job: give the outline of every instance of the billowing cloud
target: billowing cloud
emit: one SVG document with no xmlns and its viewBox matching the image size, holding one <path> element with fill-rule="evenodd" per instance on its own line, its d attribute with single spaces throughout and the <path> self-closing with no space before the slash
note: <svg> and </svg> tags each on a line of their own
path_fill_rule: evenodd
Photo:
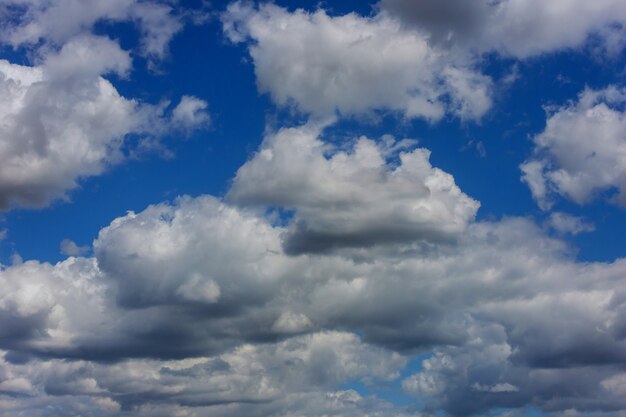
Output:
<svg viewBox="0 0 626 417">
<path fill-rule="evenodd" d="M 529 186 L 534 198 L 543 209 L 549 209 L 554 202 L 555 195 L 560 195 L 580 204 L 585 204 L 604 193 L 609 193 L 611 198 L 620 205 L 626 204 L 625 188 L 626 182 L 626 120 L 623 105 L 626 100 L 626 92 L 610 85 L 607 89 L 597 91 L 589 89 L 584 90 L 575 101 L 554 109 L 550 108 L 545 130 L 534 138 L 535 145 L 534 154 L 521 167 L 524 174 L 523 179 Z"/>
<path fill-rule="evenodd" d="M 550 238 L 527 218 L 470 224 L 456 244 L 421 244 L 417 241 L 355 249 L 354 253 L 288 256 L 281 248 L 286 229 L 271 225 L 267 219 L 207 196 L 154 206 L 118 219 L 102 231 L 94 244 L 94 258 L 71 258 L 54 266 L 31 261 L 0 270 L 0 312 L 4 322 L 14 324 L 2 329 L 0 347 L 8 351 L 4 359 L 15 366 L 44 365 L 58 357 L 84 361 L 146 361 L 218 356 L 227 363 L 228 352 L 265 351 L 258 343 L 267 343 L 277 364 L 264 369 L 262 357 L 251 360 L 256 380 L 247 387 L 225 383 L 225 389 L 189 398 L 183 380 L 168 392 L 167 383 L 153 390 L 141 388 L 117 399 L 89 378 L 75 387 L 66 384 L 78 378 L 60 378 L 55 392 L 84 397 L 106 397 L 123 406 L 151 410 L 157 400 L 194 415 L 210 403 L 262 401 L 259 415 L 289 411 L 288 400 L 300 397 L 299 407 L 311 407 L 313 398 L 303 394 L 318 382 L 330 388 L 350 379 L 372 376 L 395 379 L 404 360 L 392 351 L 405 355 L 432 349 L 436 351 L 423 370 L 405 381 L 403 386 L 430 407 L 465 416 L 500 407 L 514 408 L 532 405 L 548 411 L 609 411 L 624 406 L 619 383 L 620 365 L 626 358 L 623 281 L 626 264 L 623 259 L 612 263 L 580 264 L 571 259 L 566 244 Z M 279 380 L 295 391 L 286 396 L 268 388 L 268 396 L 256 396 L 264 378 L 272 379 L 279 363 L 300 366 L 299 341 L 316 342 L 321 349 L 309 371 L 298 368 Z M 360 359 L 361 349 L 349 349 L 336 360 L 344 342 L 385 354 L 377 359 Z M 140 372 L 122 377 L 126 384 L 136 385 L 153 373 Z M 205 376 L 199 368 L 198 378 L 218 378 L 215 370 Z M 592 379 L 574 378 L 584 370 Z M 326 333 L 338 328 L 347 334 Z M 328 345 L 336 347 L 323 354 Z"/>
<path fill-rule="evenodd" d="M 450 175 L 432 166 L 428 160 L 430 153 L 424 149 L 407 150 L 402 147 L 413 145 L 411 141 L 396 141 L 387 135 L 379 145 L 364 136 L 356 140 L 350 152 L 319 140 L 320 131 L 311 125 L 298 128 L 283 129 L 268 137 L 257 154 L 239 169 L 226 199 L 237 204 L 287 208 L 295 212 L 285 239 L 285 250 L 290 253 L 321 252 L 343 247 L 364 247 L 382 243 L 404 242 L 417 240 L 434 241 L 454 240 L 473 219 L 480 204 L 461 192 Z M 388 160 L 393 157 L 399 158 L 397 164 Z"/>
<path fill-rule="evenodd" d="M 100 174 L 109 167 L 123 161 L 127 150 L 144 139 L 161 136 L 174 129 L 190 129 L 199 127 L 199 121 L 207 117 L 204 109 L 196 105 L 191 117 L 179 107 L 191 99 L 185 98 L 169 120 L 163 106 L 147 104 L 121 96 L 116 89 L 102 74 L 115 73 L 123 76 L 129 71 L 131 63 L 128 52 L 122 50 L 117 43 L 103 37 L 83 36 L 69 41 L 57 52 L 49 52 L 40 66 L 25 66 L 13 64 L 5 60 L 0 60 L 0 88 L 3 98 L 0 108 L 0 209 L 5 210 L 16 206 L 29 207 L 42 207 L 54 200 L 65 197 L 67 191 L 77 187 L 79 179 Z"/>
<path fill-rule="evenodd" d="M 238 2 L 230 5 L 222 15 L 225 35 L 233 42 L 246 42 L 254 63 L 259 91 L 270 94 L 273 101 L 280 106 L 294 105 L 299 111 L 319 117 L 325 117 L 339 113 L 347 116 L 370 113 L 373 109 L 397 112 L 409 118 L 419 117 L 434 121 L 438 120 L 448 113 L 456 115 L 462 119 L 480 119 L 491 107 L 491 79 L 472 70 L 472 65 L 463 57 L 449 54 L 445 51 L 433 48 L 421 32 L 403 27 L 398 20 L 381 15 L 373 17 L 363 17 L 356 14 L 334 17 L 321 10 L 310 13 L 300 9 L 291 12 L 271 4 L 263 4 L 257 9 L 247 4 Z"/>
<path fill-rule="evenodd" d="M 400 0 L 381 0 L 378 5 L 381 10 L 398 18 L 410 26 L 426 31 L 431 42 L 453 48 L 470 49 L 480 52 L 496 51 L 504 55 L 523 59 L 533 56 L 565 49 L 581 47 L 592 38 L 600 40 L 609 52 L 614 52 L 624 47 L 623 27 L 626 22 L 626 6 L 621 0 L 601 0 L 590 2 L 583 0 L 556 0 L 552 1 L 532 0 L 503 0 L 497 1 L 481 0 L 468 2 L 460 0 L 428 0 L 422 1 Z M 562 22 L 569 22 L 565 26 Z"/>
</svg>

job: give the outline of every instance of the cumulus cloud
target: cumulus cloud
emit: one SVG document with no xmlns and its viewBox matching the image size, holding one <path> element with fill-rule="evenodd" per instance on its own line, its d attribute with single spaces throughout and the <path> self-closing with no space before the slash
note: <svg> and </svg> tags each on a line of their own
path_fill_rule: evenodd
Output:
<svg viewBox="0 0 626 417">
<path fill-rule="evenodd" d="M 101 174 L 109 167 L 124 161 L 126 150 L 144 139 L 162 136 L 174 129 L 190 129 L 199 127 L 198 121 L 207 117 L 203 109 L 198 107 L 200 100 L 187 97 L 186 101 L 196 103 L 192 119 L 180 116 L 181 110 L 169 118 L 163 105 L 151 105 L 121 96 L 113 85 L 101 75 L 109 73 L 126 74 L 131 64 L 128 52 L 122 50 L 116 42 L 102 37 L 84 36 L 70 40 L 57 52 L 49 52 L 40 66 L 25 66 L 13 64 L 5 60 L 0 60 L 0 88 L 3 98 L 0 108 L 0 209 L 5 210 L 14 207 L 42 207 L 57 199 L 66 197 L 66 192 L 77 187 L 80 178 Z"/>
<path fill-rule="evenodd" d="M 623 105 L 626 100 L 626 91 L 611 86 L 603 90 L 586 89 L 579 95 L 578 100 L 550 110 L 544 131 L 533 138 L 535 145 L 534 154 L 521 167 L 524 181 L 528 184 L 535 199 L 541 208 L 548 209 L 553 205 L 555 195 L 560 195 L 580 204 L 586 204 L 603 193 L 613 193 L 612 199 L 620 205 L 626 204 L 624 188 L 626 184 L 626 138 L 624 134 L 626 130 L 625 113 Z"/>
<path fill-rule="evenodd" d="M 424 149 L 405 150 L 402 146 L 411 145 L 410 141 L 396 141 L 388 135 L 379 144 L 365 137 L 358 138 L 349 152 L 319 139 L 320 131 L 310 125 L 298 128 L 284 129 L 268 136 L 258 153 L 239 169 L 227 197 L 229 201 L 242 205 L 256 205 L 287 208 L 295 212 L 285 239 L 285 250 L 290 253 L 321 252 L 343 247 L 364 247 L 378 244 L 418 240 L 435 241 L 453 240 L 473 219 L 479 206 L 477 202 L 460 191 L 451 175 L 431 166 L 428 160 L 430 153 Z M 396 164 L 388 160 L 395 155 L 399 159 Z"/>
<path fill-rule="evenodd" d="M 583 0 L 557 0 L 548 2 L 540 0 L 509 0 L 495 1 L 483 0 L 468 2 L 460 0 L 428 0 L 424 1 L 398 0 L 382 0 L 377 4 L 380 10 L 398 18 L 410 26 L 420 28 L 428 33 L 430 41 L 447 47 L 463 49 L 471 49 L 481 52 L 495 51 L 505 55 L 522 59 L 569 48 L 581 47 L 594 36 L 603 42 L 606 49 L 615 51 L 623 48 L 623 26 L 626 22 L 626 6 L 620 0 L 602 0 L 591 2 Z M 561 23 L 568 22 L 567 26 Z"/>
<path fill-rule="evenodd" d="M 115 0 L 103 2 L 96 0 L 81 1 L 65 0 L 43 1 L 35 0 L 6 0 L 0 6 L 0 10 L 7 17 L 0 30 L 0 41 L 16 47 L 24 45 L 37 45 L 41 40 L 59 46 L 64 44 L 76 36 L 89 34 L 94 25 L 100 22 L 117 22 L 132 21 L 137 23 L 141 34 L 141 50 L 144 55 L 161 58 L 167 53 L 169 40 L 183 27 L 179 17 L 175 16 L 171 6 L 162 2 L 144 2 L 133 0 Z"/>
<path fill-rule="evenodd" d="M 383 110 L 397 112 L 409 118 L 419 117 L 434 121 L 449 113 L 464 119 L 480 119 L 491 107 L 491 79 L 471 69 L 471 63 L 463 56 L 452 55 L 433 47 L 421 32 L 403 27 L 398 20 L 382 15 L 363 17 L 353 13 L 334 17 L 321 10 L 310 13 L 300 9 L 291 12 L 271 4 L 260 5 L 257 9 L 246 3 L 237 2 L 230 5 L 222 15 L 225 35 L 232 41 L 246 43 L 254 63 L 259 91 L 270 94 L 273 101 L 280 106 L 294 105 L 301 112 L 318 117 L 325 117 L 339 113 L 346 116 L 366 114 L 374 110 Z"/>
<path fill-rule="evenodd" d="M 206 196 L 153 206 L 140 213 L 130 213 L 103 229 L 94 245 L 94 258 L 72 258 L 55 265 L 29 261 L 0 270 L 0 315 L 4 324 L 0 337 L 8 366 L 33 366 L 38 376 L 59 358 L 63 366 L 83 368 L 76 376 L 61 374 L 37 401 L 52 401 L 56 395 L 70 396 L 148 415 L 156 415 L 156 403 L 191 414 L 223 409 L 202 407 L 236 403 L 231 415 L 248 415 L 252 403 L 260 415 L 296 415 L 303 410 L 343 403 L 347 394 L 357 415 L 361 404 L 392 412 L 385 405 L 353 393 L 330 394 L 344 381 L 369 377 L 396 380 L 408 354 L 434 348 L 422 371 L 403 382 L 406 390 L 421 398 L 427 408 L 462 415 L 533 405 L 547 411 L 609 411 L 624 408 L 619 366 L 625 359 L 626 297 L 623 291 L 626 262 L 580 264 L 570 258 L 568 246 L 548 236 L 528 219 L 506 219 L 496 222 L 471 223 L 455 245 L 424 245 L 412 240 L 387 251 L 384 245 L 358 250 L 358 258 L 337 254 L 288 256 L 281 247 L 286 228 L 271 225 L 265 218 Z M 101 369 L 124 383 L 112 389 L 93 369 L 101 366 L 92 361 L 120 362 Z M 42 384 L 20 374 L 27 381 L 6 389 Z M 243 366 L 246 377 L 226 376 Z M 204 392 L 216 384 L 222 389 Z M 220 358 L 203 361 L 192 357 Z"/>
</svg>

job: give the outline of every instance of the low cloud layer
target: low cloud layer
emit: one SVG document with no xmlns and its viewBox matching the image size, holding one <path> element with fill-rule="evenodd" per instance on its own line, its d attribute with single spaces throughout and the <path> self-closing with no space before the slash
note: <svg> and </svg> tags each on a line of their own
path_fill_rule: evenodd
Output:
<svg viewBox="0 0 626 417">
<path fill-rule="evenodd" d="M 161 204 L 116 220 L 101 232 L 94 244 L 95 258 L 71 258 L 55 266 L 32 261 L 5 268 L 1 273 L 3 293 L 0 312 L 5 323 L 14 323 L 1 332 L 0 347 L 7 351 L 5 361 L 13 373 L 48 365 L 55 357 L 79 360 L 73 365 L 100 369 L 97 363 L 131 360 L 143 367 L 155 360 L 217 356 L 231 365 L 212 362 L 227 374 L 233 362 L 224 359 L 229 353 L 269 349 L 268 360 L 290 363 L 291 347 L 285 352 L 281 346 L 333 336 L 365 346 L 356 350 L 340 351 L 340 342 L 319 342 L 321 346 L 334 346 L 308 371 L 299 368 L 289 378 L 314 378 L 302 386 L 296 381 L 280 379 L 280 368 L 257 368 L 265 359 L 253 359 L 256 378 L 277 378 L 295 394 L 285 395 L 282 386 L 249 381 L 250 393 L 243 387 L 202 394 L 202 399 L 192 400 L 194 389 L 179 381 L 171 394 L 136 388 L 146 371 L 122 377 L 126 385 L 116 388 L 114 396 L 97 376 L 84 376 L 90 384 L 48 390 L 45 399 L 63 394 L 68 407 L 73 401 L 99 401 L 140 415 L 161 415 L 153 408 L 156 400 L 190 415 L 213 415 L 202 407 L 229 402 L 232 415 L 249 415 L 249 405 L 260 401 L 259 416 L 273 407 L 287 413 L 285 401 L 296 401 L 296 410 L 313 406 L 310 384 L 335 390 L 344 381 L 380 375 L 381 378 L 398 379 L 404 355 L 434 349 L 436 355 L 425 361 L 424 370 L 402 382 L 407 392 L 420 398 L 433 410 L 442 409 L 456 415 L 483 413 L 495 407 L 518 408 L 529 404 L 547 411 L 564 411 L 575 407 L 581 411 L 612 411 L 624 406 L 619 382 L 624 377 L 618 365 L 624 361 L 624 262 L 580 264 L 570 258 L 566 244 L 549 238 L 527 219 L 505 219 L 499 222 L 472 223 L 456 245 L 421 245 L 418 241 L 392 247 L 383 242 L 348 256 L 338 254 L 287 256 L 282 250 L 285 229 L 273 226 L 265 219 L 229 206 L 212 197 L 184 198 L 173 205 Z M 360 349 L 372 349 L 383 357 L 360 359 Z M 12 407 L 28 407 L 30 399 L 12 399 Z M 587 383 L 572 377 L 584 370 Z M 11 390 L 36 384 L 28 379 Z M 240 345 L 264 343 L 266 346 L 245 348 Z M 342 328 L 346 335 L 324 333 Z M 355 367 L 352 373 L 342 373 L 342 367 Z M 158 391 L 167 390 L 162 376 Z M 114 372 L 117 366 L 104 368 L 103 373 Z M 336 366 L 329 361 L 342 354 Z M 218 378 L 213 370 L 206 378 Z M 162 375 L 169 365 L 159 366 Z"/>
</svg>

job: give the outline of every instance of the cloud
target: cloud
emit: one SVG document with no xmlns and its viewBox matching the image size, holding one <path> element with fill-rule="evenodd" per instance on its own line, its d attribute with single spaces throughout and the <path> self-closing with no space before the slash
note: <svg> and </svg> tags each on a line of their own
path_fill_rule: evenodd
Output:
<svg viewBox="0 0 626 417">
<path fill-rule="evenodd" d="M 539 0 L 510 0 L 494 1 L 482 0 L 470 2 L 459 0 L 429 0 L 416 2 L 409 0 L 382 0 L 377 4 L 380 10 L 398 18 L 410 27 L 416 27 L 426 32 L 430 42 L 454 49 L 474 50 L 480 53 L 495 51 L 503 55 L 522 59 L 566 49 L 582 47 L 595 37 L 602 42 L 607 50 L 617 51 L 623 48 L 623 26 L 626 22 L 626 6 L 620 0 L 601 0 L 593 2 L 582 0 L 558 0 L 547 2 Z M 562 25 L 565 20 L 568 24 Z"/>
<path fill-rule="evenodd" d="M 155 416 L 156 403 L 187 413 L 222 411 L 220 404 L 239 404 L 228 408 L 235 415 L 248 415 L 253 403 L 259 415 L 298 414 L 298 410 L 342 404 L 351 397 L 357 415 L 358 403 L 393 412 L 377 401 L 343 391 L 340 403 L 322 393 L 348 380 L 369 377 L 396 380 L 408 354 L 435 349 L 422 371 L 404 381 L 404 387 L 423 401 L 428 410 L 442 410 L 462 416 L 498 408 L 518 408 L 530 405 L 546 411 L 563 411 L 573 408 L 586 412 L 617 410 L 624 405 L 618 382 L 625 357 L 626 297 L 622 289 L 626 262 L 576 263 L 565 244 L 549 237 L 528 219 L 515 218 L 469 224 L 456 243 L 423 245 L 417 240 L 394 245 L 392 249 L 384 245 L 326 254 L 289 256 L 282 249 L 286 228 L 274 226 L 264 217 L 207 196 L 152 206 L 140 213 L 131 213 L 112 222 L 94 241 L 94 258 L 71 258 L 55 265 L 29 261 L 0 270 L 0 318 L 11 325 L 1 328 L 0 345 L 10 366 L 47 369 L 58 360 L 67 366 L 86 367 L 75 376 L 59 376 L 39 400 L 52 401 L 56 395 L 72 396 L 82 401 L 110 398 L 101 404 Z M 120 364 L 102 367 L 123 385 L 111 387 L 92 371 L 101 362 Z M 250 377 L 220 377 L 240 368 Z M 214 383 L 223 388 L 200 395 L 195 387 L 210 389 Z M 201 357 L 220 358 L 195 367 Z"/>
<path fill-rule="evenodd" d="M 473 66 L 466 56 L 452 55 L 433 47 L 421 32 L 403 27 L 400 22 L 385 15 L 363 17 L 353 13 L 336 17 L 330 16 L 322 9 L 310 13 L 301 9 L 291 12 L 271 4 L 264 4 L 255 9 L 247 3 L 236 2 L 230 5 L 221 16 L 226 36 L 233 42 L 246 44 L 254 63 L 258 87 L 261 92 L 270 94 L 271 99 L 279 106 L 293 106 L 304 113 L 323 118 L 338 113 L 345 116 L 368 114 L 376 110 L 397 112 L 408 118 L 420 117 L 432 121 L 440 120 L 447 112 L 462 119 L 479 120 L 491 107 L 491 79 L 473 70 Z"/>
<path fill-rule="evenodd" d="M 57 46 L 62 46 L 74 37 L 89 34 L 96 24 L 102 22 L 136 22 L 141 33 L 141 53 L 149 57 L 163 58 L 166 53 L 170 39 L 182 28 L 182 23 L 168 4 L 160 2 L 143 2 L 132 0 L 115 0 L 104 2 L 92 0 L 78 2 L 71 0 L 56 0 L 43 2 L 36 0 L 7 0 L 0 6 L 0 10 L 8 16 L 0 31 L 0 41 L 16 47 L 26 45 L 36 45 L 42 40 Z"/>
<path fill-rule="evenodd" d="M 550 227 L 559 233 L 564 234 L 570 234 L 574 235 L 585 232 L 591 232 L 595 230 L 595 226 L 591 223 L 588 223 L 584 218 L 570 215 L 566 213 L 558 212 L 553 212 L 549 217 L 547 223 Z"/>
<path fill-rule="evenodd" d="M 624 135 L 626 125 L 623 104 L 626 100 L 626 92 L 613 86 L 601 90 L 586 89 L 579 95 L 578 100 L 550 110 L 544 131 L 533 138 L 535 145 L 533 156 L 521 165 L 524 181 L 528 184 L 535 199 L 542 209 L 547 210 L 553 205 L 555 195 L 563 196 L 579 204 L 586 204 L 603 193 L 615 193 L 612 197 L 615 202 L 622 205 L 626 204 L 626 198 L 623 194 L 626 181 L 626 142 Z"/>
<path fill-rule="evenodd" d="M 178 126 L 184 130 L 192 130 L 204 127 L 208 127 L 210 124 L 210 116 L 207 110 L 209 104 L 205 101 L 192 96 L 184 95 L 180 101 L 172 111 L 172 115 L 171 120 L 173 124 Z"/>
<path fill-rule="evenodd" d="M 15 207 L 42 207 L 57 199 L 67 197 L 67 191 L 76 188 L 81 178 L 100 174 L 110 167 L 123 161 L 128 150 L 145 140 L 161 137 L 177 129 L 189 129 L 199 127 L 196 122 L 207 117 L 203 109 L 197 108 L 193 113 L 195 119 L 168 116 L 163 105 L 152 105 L 123 97 L 103 75 L 109 73 L 126 74 L 130 67 L 129 54 L 108 38 L 85 36 L 70 40 L 57 52 L 48 52 L 40 66 L 21 66 L 0 59 L 0 89 L 3 99 L 0 109 L 0 209 L 5 210 Z M 186 100 L 198 104 L 199 100 L 187 96 Z"/>
<path fill-rule="evenodd" d="M 60 244 L 60 248 L 61 254 L 68 256 L 77 256 L 84 255 L 89 252 L 90 248 L 88 245 L 84 246 L 79 246 L 73 241 L 69 239 L 63 239 Z"/>
<path fill-rule="evenodd" d="M 424 149 L 403 150 L 411 142 L 396 141 L 389 135 L 379 144 L 365 137 L 358 138 L 351 150 L 347 151 L 319 140 L 320 131 L 310 125 L 298 128 L 282 129 L 267 137 L 259 152 L 239 169 L 226 199 L 243 206 L 252 205 L 284 208 L 295 211 L 284 241 L 285 250 L 289 253 L 324 252 L 343 247 L 365 247 L 379 244 L 419 240 L 434 241 L 454 240 L 473 219 L 479 206 L 477 202 L 461 192 L 450 175 L 432 166 L 428 160 L 430 153 Z M 397 164 L 388 160 L 395 155 Z"/>
<path fill-rule="evenodd" d="M 333 387 L 347 380 L 390 380 L 397 377 L 406 360 L 398 354 L 362 343 L 355 335 L 343 332 L 329 331 L 300 336 L 278 343 L 254 345 L 246 344 L 216 356 L 164 361 L 146 360 L 127 360 L 117 363 L 102 364 L 84 361 L 68 361 L 57 359 L 42 361 L 35 359 L 21 365 L 0 359 L 0 373 L 7 382 L 3 391 L 22 395 L 3 407 L 5 414 L 40 410 L 51 404 L 61 413 L 70 413 L 84 405 L 103 416 L 124 412 L 134 415 L 158 416 L 155 406 L 177 409 L 190 415 L 197 412 L 207 416 L 220 415 L 237 416 L 292 412 L 309 407 L 354 408 L 354 414 L 377 401 L 364 399 L 354 391 L 334 391 Z"/>
</svg>

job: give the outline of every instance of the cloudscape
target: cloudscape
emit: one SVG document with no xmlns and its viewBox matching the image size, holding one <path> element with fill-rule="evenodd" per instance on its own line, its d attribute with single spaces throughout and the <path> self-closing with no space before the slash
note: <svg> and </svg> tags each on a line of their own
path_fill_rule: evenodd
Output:
<svg viewBox="0 0 626 417">
<path fill-rule="evenodd" d="M 622 0 L 445 0 L 298 1 L 278 0 L 0 0 L 0 417 L 626 417 L 626 2 Z"/>
</svg>

